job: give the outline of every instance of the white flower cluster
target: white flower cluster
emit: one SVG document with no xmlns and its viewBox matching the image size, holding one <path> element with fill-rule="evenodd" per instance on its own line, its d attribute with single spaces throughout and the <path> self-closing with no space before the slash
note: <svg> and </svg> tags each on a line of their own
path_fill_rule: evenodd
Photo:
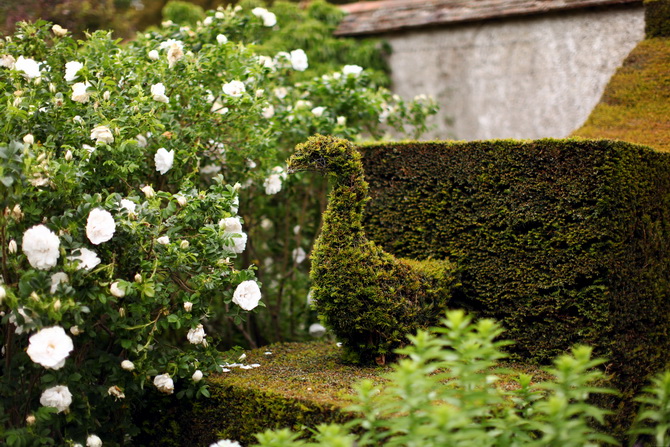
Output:
<svg viewBox="0 0 670 447">
<path fill-rule="evenodd" d="M 275 13 L 270 12 L 264 8 L 256 7 L 251 11 L 253 15 L 262 19 L 265 27 L 271 27 L 275 26 L 277 22 Z"/>
</svg>

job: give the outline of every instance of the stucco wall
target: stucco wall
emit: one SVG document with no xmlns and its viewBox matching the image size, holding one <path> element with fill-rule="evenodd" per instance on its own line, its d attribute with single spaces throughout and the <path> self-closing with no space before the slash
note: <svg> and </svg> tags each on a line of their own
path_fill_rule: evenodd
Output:
<svg viewBox="0 0 670 447">
<path fill-rule="evenodd" d="M 644 10 L 642 6 L 628 6 L 605 10 L 591 10 L 442 27 L 429 30 L 411 31 L 383 36 L 394 48 L 390 58 L 394 91 L 404 98 L 411 98 L 420 93 L 430 94 L 441 104 L 441 110 L 434 121 L 438 128 L 423 138 L 432 139 L 468 139 L 565 137 L 582 124 L 599 100 L 606 84 L 627 55 L 644 36 Z"/>
</svg>

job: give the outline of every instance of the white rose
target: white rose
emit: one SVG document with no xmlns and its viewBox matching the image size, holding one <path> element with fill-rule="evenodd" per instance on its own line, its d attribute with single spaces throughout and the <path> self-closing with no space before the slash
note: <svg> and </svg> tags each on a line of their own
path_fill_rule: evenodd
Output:
<svg viewBox="0 0 670 447">
<path fill-rule="evenodd" d="M 161 83 L 158 83 L 151 86 L 151 91 L 152 97 L 155 101 L 165 103 L 169 103 L 169 99 L 165 94 L 165 90 L 166 90 L 165 86 Z"/>
<path fill-rule="evenodd" d="M 125 290 L 119 287 L 119 283 L 120 282 L 116 281 L 110 285 L 110 293 L 114 296 L 118 298 L 121 298 L 125 296 Z"/>
<path fill-rule="evenodd" d="M 306 53 L 302 49 L 298 49 L 290 52 L 290 59 L 291 65 L 295 71 L 305 71 L 308 67 L 308 61 Z"/>
<path fill-rule="evenodd" d="M 128 211 L 128 212 L 133 213 L 136 211 L 136 204 L 132 201 L 128 199 L 121 199 L 120 204 L 120 206 Z"/>
<path fill-rule="evenodd" d="M 174 160 L 174 150 L 168 151 L 164 148 L 159 148 L 155 154 L 154 158 L 156 169 L 159 173 L 163 175 L 172 168 Z"/>
<path fill-rule="evenodd" d="M 19 335 L 25 332 L 29 332 L 32 328 L 33 320 L 30 316 L 27 315 L 23 307 L 19 307 L 16 312 L 12 312 L 9 318 L 9 322 L 16 326 L 15 333 Z M 23 319 L 23 325 L 19 324 L 16 314 L 17 312 Z"/>
<path fill-rule="evenodd" d="M 247 238 L 248 238 L 246 233 L 235 233 L 236 237 L 232 237 L 230 241 L 226 246 L 228 248 L 233 252 L 238 254 L 243 252 L 246 248 Z"/>
<path fill-rule="evenodd" d="M 57 409 L 59 414 L 60 413 L 67 410 L 72 402 L 72 395 L 67 386 L 62 385 L 58 385 L 47 389 L 43 392 L 40 398 L 40 404 L 46 407 L 52 407 Z"/>
<path fill-rule="evenodd" d="M 84 66 L 83 64 L 77 61 L 70 61 L 65 64 L 65 78 L 64 76 L 66 82 L 70 82 L 74 80 L 78 77 L 78 73 Z"/>
<path fill-rule="evenodd" d="M 223 12 L 219 12 L 221 11 L 215 13 L 215 18 L 218 19 L 223 19 L 225 17 Z"/>
<path fill-rule="evenodd" d="M 261 298 L 261 292 L 257 283 L 252 280 L 247 280 L 238 285 L 234 293 L 232 301 L 243 309 L 249 311 L 256 307 Z"/>
<path fill-rule="evenodd" d="M 103 125 L 99 125 L 92 129 L 91 134 L 91 139 L 96 141 L 96 143 L 104 143 L 108 144 L 114 142 L 114 137 L 109 127 Z"/>
<path fill-rule="evenodd" d="M 245 91 L 245 86 L 240 80 L 234 80 L 230 82 L 223 85 L 222 89 L 224 93 L 229 96 L 235 97 L 239 97 L 243 95 Z"/>
<path fill-rule="evenodd" d="M 10 254 L 14 254 L 16 253 L 18 249 L 16 241 L 13 239 L 9 241 L 8 246 L 8 251 Z"/>
<path fill-rule="evenodd" d="M 215 443 L 211 444 L 209 447 L 241 447 L 241 446 L 238 442 L 226 439 L 222 439 L 224 440 L 220 440 Z"/>
<path fill-rule="evenodd" d="M 184 302 L 183 306 L 185 311 L 190 313 L 193 307 L 193 304 L 194 303 L 186 301 L 188 302 Z"/>
<path fill-rule="evenodd" d="M 286 97 L 288 93 L 288 89 L 285 87 L 278 87 L 273 90 L 274 95 L 279 99 L 282 99 Z"/>
<path fill-rule="evenodd" d="M 192 344 L 202 344 L 205 340 L 206 334 L 202 324 L 199 324 L 196 328 L 192 328 L 188 331 L 187 336 L 188 341 Z"/>
<path fill-rule="evenodd" d="M 271 195 L 275 194 L 281 191 L 282 185 L 282 179 L 280 174 L 272 174 L 267 178 L 265 179 L 264 184 L 266 194 Z"/>
<path fill-rule="evenodd" d="M 346 117 L 344 116 L 338 116 L 337 119 L 337 125 L 342 126 L 346 125 Z"/>
<path fill-rule="evenodd" d="M 219 226 L 224 229 L 225 233 L 242 233 L 242 225 L 240 219 L 237 217 L 231 217 L 227 218 L 219 220 Z"/>
<path fill-rule="evenodd" d="M 15 62 L 14 69 L 23 72 L 25 77 L 29 79 L 37 78 L 41 76 L 39 65 L 36 61 L 30 58 L 24 58 L 23 56 L 19 56 L 18 60 Z"/>
<path fill-rule="evenodd" d="M 58 287 L 61 283 L 65 283 L 69 282 L 69 278 L 67 274 L 63 272 L 56 272 L 58 273 L 54 273 L 51 277 L 51 282 L 50 293 L 54 294 L 57 291 Z"/>
<path fill-rule="evenodd" d="M 213 22 L 213 17 L 209 16 L 203 20 L 203 24 L 204 26 L 208 26 L 212 24 Z"/>
<path fill-rule="evenodd" d="M 58 24 L 54 24 L 52 27 L 52 30 L 55 35 L 59 37 L 62 37 L 66 35 L 68 31 L 67 29 L 63 28 L 59 25 Z"/>
<path fill-rule="evenodd" d="M 103 100 L 108 101 L 110 100 L 111 96 L 111 92 L 108 90 L 106 90 L 103 94 Z"/>
<path fill-rule="evenodd" d="M 79 82 L 72 85 L 72 92 L 71 99 L 76 102 L 85 103 L 89 101 L 90 95 L 87 90 L 89 86 L 90 88 L 90 84 L 87 80 L 87 82 Z"/>
<path fill-rule="evenodd" d="M 357 76 L 362 72 L 363 68 L 357 65 L 345 65 L 342 70 L 342 73 L 346 76 L 350 75 Z"/>
<path fill-rule="evenodd" d="M 275 113 L 275 110 L 273 105 L 269 105 L 269 106 L 262 109 L 262 116 L 267 119 L 269 119 L 273 117 Z"/>
<path fill-rule="evenodd" d="M 315 324 L 310 325 L 309 330 L 308 329 L 310 336 L 317 338 L 322 337 L 326 332 L 326 328 L 322 325 L 318 323 L 313 323 Z"/>
<path fill-rule="evenodd" d="M 160 56 L 159 57 L 159 52 L 156 50 L 151 50 L 150 52 L 149 50 L 148 57 L 152 60 L 158 60 Z"/>
<path fill-rule="evenodd" d="M 60 255 L 59 250 L 60 241 L 57 235 L 43 225 L 36 225 L 27 230 L 23 235 L 22 249 L 32 267 L 42 270 L 47 270 L 52 267 L 55 266 Z"/>
<path fill-rule="evenodd" d="M 203 374 L 201 370 L 197 370 L 193 373 L 192 378 L 192 380 L 197 383 L 198 382 L 203 379 Z"/>
<path fill-rule="evenodd" d="M 275 14 L 271 12 L 266 12 L 268 13 L 264 14 L 262 18 L 264 23 L 264 26 L 269 27 L 273 27 L 277 22 L 276 16 Z"/>
<path fill-rule="evenodd" d="M 87 437 L 86 446 L 89 447 L 102 447 L 103 444 L 101 439 L 98 436 L 93 434 L 94 435 L 90 435 Z"/>
<path fill-rule="evenodd" d="M 184 54 L 180 45 L 176 43 L 172 43 L 168 50 L 167 57 L 169 68 L 173 68 L 176 63 L 184 57 Z"/>
<path fill-rule="evenodd" d="M 55 326 L 42 329 L 30 337 L 27 352 L 32 361 L 50 369 L 59 369 L 65 364 L 65 360 L 73 349 L 73 343 L 71 338 L 67 335 L 62 327 Z"/>
<path fill-rule="evenodd" d="M 6 297 L 6 291 L 4 287 L 0 285 L 0 303 L 1 305 L 3 301 Z"/>
<path fill-rule="evenodd" d="M 73 262 L 76 261 L 80 261 L 76 269 L 83 269 L 90 270 L 97 266 L 101 261 L 95 252 L 86 248 L 78 248 L 80 255 L 76 256 L 69 256 L 68 259 Z"/>
<path fill-rule="evenodd" d="M 312 114 L 317 117 L 321 117 L 326 109 L 325 107 L 316 107 L 311 110 L 311 112 Z"/>
<path fill-rule="evenodd" d="M 185 250 L 186 249 L 190 246 L 190 244 L 188 240 L 182 240 L 180 243 L 180 248 Z"/>
<path fill-rule="evenodd" d="M 67 161 L 71 161 L 73 158 L 73 152 L 72 154 L 71 150 L 67 150 L 64 156 L 64 159 Z"/>
<path fill-rule="evenodd" d="M 86 227 L 86 234 L 88 238 L 94 245 L 98 245 L 111 239 L 115 232 L 116 226 L 113 216 L 106 210 L 99 208 L 94 208 L 89 214 Z"/>
<path fill-rule="evenodd" d="M 157 238 L 156 242 L 162 245 L 166 245 L 170 243 L 170 240 L 168 236 L 164 236 Z"/>
<path fill-rule="evenodd" d="M 158 389 L 160 391 L 167 394 L 172 394 L 174 391 L 174 385 L 173 381 L 168 374 L 160 374 L 162 375 L 157 375 L 154 379 L 153 383 Z"/>
<path fill-rule="evenodd" d="M 8 54 L 7 54 L 0 56 L 0 66 L 11 69 L 14 69 L 16 61 L 14 57 Z"/>
<path fill-rule="evenodd" d="M 125 394 L 123 392 L 120 387 L 119 387 L 115 385 L 108 388 L 108 395 L 113 396 L 116 400 L 125 398 Z"/>
<path fill-rule="evenodd" d="M 299 264 L 303 262 L 306 258 L 306 253 L 302 247 L 298 247 L 292 251 L 292 258 L 296 264 Z"/>
<path fill-rule="evenodd" d="M 151 186 L 149 185 L 147 185 L 140 189 L 145 195 L 148 198 L 152 198 L 155 196 L 155 192 Z"/>
<path fill-rule="evenodd" d="M 123 369 L 127 371 L 131 371 L 135 369 L 135 366 L 133 362 L 128 360 L 123 360 L 121 363 L 122 370 Z"/>
<path fill-rule="evenodd" d="M 70 333 L 75 336 L 76 336 L 80 335 L 83 331 L 76 325 L 70 327 Z"/>
<path fill-rule="evenodd" d="M 23 138 L 23 142 L 27 144 L 32 145 L 34 142 L 34 136 L 31 134 L 26 134 Z"/>
<path fill-rule="evenodd" d="M 216 37 L 217 42 L 222 45 L 227 43 L 228 41 L 228 40 L 226 36 L 222 34 L 218 34 Z"/>
<path fill-rule="evenodd" d="M 271 229 L 273 227 L 273 223 L 270 219 L 266 218 L 263 218 L 260 224 L 262 229 L 267 231 Z"/>
<path fill-rule="evenodd" d="M 187 198 L 182 195 L 178 195 L 174 197 L 176 198 L 178 204 L 183 207 L 187 205 L 188 201 L 187 202 Z"/>
</svg>

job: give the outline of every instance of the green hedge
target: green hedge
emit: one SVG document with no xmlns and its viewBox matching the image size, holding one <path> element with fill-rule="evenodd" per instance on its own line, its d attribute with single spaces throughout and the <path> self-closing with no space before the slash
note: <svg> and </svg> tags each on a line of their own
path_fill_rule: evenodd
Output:
<svg viewBox="0 0 670 447">
<path fill-rule="evenodd" d="M 670 37 L 670 0 L 645 0 L 645 31 L 648 38 L 659 37 Z"/>
<path fill-rule="evenodd" d="M 594 346 L 596 354 L 612 360 L 606 370 L 615 373 L 621 389 L 634 388 L 650 373 L 667 365 L 670 354 L 670 155 L 639 146 L 605 140 L 544 140 L 532 141 L 429 142 L 374 144 L 361 147 L 366 177 L 372 193 L 365 214 L 366 234 L 394 255 L 419 259 L 449 259 L 457 264 L 461 272 L 462 291 L 450 303 L 501 321 L 506 328 L 505 337 L 516 341 L 510 349 L 519 358 L 545 362 L 579 342 Z"/>
</svg>

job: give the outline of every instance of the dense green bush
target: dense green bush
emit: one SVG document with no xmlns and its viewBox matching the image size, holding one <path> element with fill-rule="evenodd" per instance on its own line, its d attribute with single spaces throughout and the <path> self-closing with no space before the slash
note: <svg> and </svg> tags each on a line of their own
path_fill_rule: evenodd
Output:
<svg viewBox="0 0 670 447">
<path fill-rule="evenodd" d="M 645 0 L 645 31 L 648 38 L 663 37 L 670 37 L 670 0 Z"/>
</svg>

